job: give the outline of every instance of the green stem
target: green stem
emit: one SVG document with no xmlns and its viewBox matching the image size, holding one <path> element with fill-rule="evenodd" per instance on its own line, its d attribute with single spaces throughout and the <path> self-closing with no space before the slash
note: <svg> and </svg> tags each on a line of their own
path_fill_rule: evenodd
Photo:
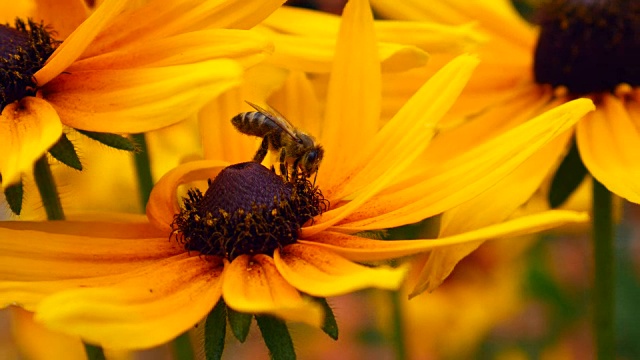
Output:
<svg viewBox="0 0 640 360">
<path fill-rule="evenodd" d="M 614 294 L 615 286 L 614 269 L 615 265 L 614 246 L 614 230 L 612 212 L 612 197 L 610 192 L 601 184 L 594 179 L 593 184 L 593 228 L 594 274 L 594 330 L 596 353 L 599 360 L 615 358 L 614 307 Z"/>
<path fill-rule="evenodd" d="M 55 183 L 46 155 L 37 160 L 34 166 L 34 176 L 37 187 L 47 215 L 48 220 L 64 220 L 65 218 L 64 212 L 60 200 Z"/>
<path fill-rule="evenodd" d="M 136 170 L 139 191 L 142 210 L 145 210 L 153 186 L 153 182 L 150 163 L 150 159 L 146 141 L 145 134 L 141 133 L 139 134 L 133 134 L 132 137 L 138 146 L 138 150 L 134 154 L 134 158 Z"/>
<path fill-rule="evenodd" d="M 177 360 L 193 360 L 195 357 L 189 334 L 187 331 L 176 338 L 173 342 L 174 358 Z"/>
<path fill-rule="evenodd" d="M 393 345 L 396 353 L 395 359 L 402 360 L 407 358 L 404 329 L 404 323 L 403 321 L 401 291 L 389 291 L 392 307 L 392 317 Z"/>
<path fill-rule="evenodd" d="M 64 212 L 60 200 L 56 185 L 46 155 L 37 160 L 34 166 L 34 176 L 37 187 L 47 215 L 47 220 L 64 220 L 65 218 Z M 105 358 L 102 348 L 97 346 L 91 345 L 85 343 L 84 345 L 88 360 L 104 360 Z"/>
<path fill-rule="evenodd" d="M 106 360 L 106 358 L 102 349 L 102 348 L 97 346 L 91 345 L 84 343 L 85 351 L 88 360 Z"/>
</svg>

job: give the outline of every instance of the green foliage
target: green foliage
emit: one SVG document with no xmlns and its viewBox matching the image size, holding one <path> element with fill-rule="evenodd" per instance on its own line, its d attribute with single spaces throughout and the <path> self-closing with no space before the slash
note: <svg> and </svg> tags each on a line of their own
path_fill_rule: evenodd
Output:
<svg viewBox="0 0 640 360">
<path fill-rule="evenodd" d="M 22 208 L 23 198 L 24 194 L 22 181 L 19 182 L 8 187 L 4 190 L 5 197 L 8 204 L 12 212 L 16 215 L 20 215 Z"/>
<path fill-rule="evenodd" d="M 548 200 L 551 207 L 556 208 L 562 205 L 579 186 L 586 176 L 588 172 L 580 157 L 575 141 L 573 141 L 570 149 L 555 174 L 551 186 Z"/>
<path fill-rule="evenodd" d="M 66 165 L 74 169 L 78 170 L 82 170 L 83 168 L 74 146 L 65 134 L 62 134 L 58 141 L 49 149 L 49 153 L 56 159 Z"/>
<path fill-rule="evenodd" d="M 256 320 L 264 340 L 269 350 L 271 359 L 278 360 L 291 360 L 296 359 L 296 356 L 292 340 L 285 322 L 272 316 L 264 315 L 256 315 Z"/>
<path fill-rule="evenodd" d="M 207 360 L 217 360 L 221 359 L 225 344 L 226 324 L 226 306 L 221 298 L 207 317 L 205 324 L 204 341 L 205 356 Z"/>
</svg>

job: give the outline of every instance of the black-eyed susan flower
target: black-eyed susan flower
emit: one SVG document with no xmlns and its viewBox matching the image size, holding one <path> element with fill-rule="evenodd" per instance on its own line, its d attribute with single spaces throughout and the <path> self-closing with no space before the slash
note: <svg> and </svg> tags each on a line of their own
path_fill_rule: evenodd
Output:
<svg viewBox="0 0 640 360">
<path fill-rule="evenodd" d="M 104 1 L 89 17 L 81 1 L 70 1 L 69 14 L 56 18 L 58 7 L 34 3 L 31 11 L 20 9 L 15 11 L 41 16 L 29 21 L 17 20 L 14 25 L 2 25 L 1 69 L 2 83 L 0 130 L 0 170 L 3 188 L 18 182 L 22 172 L 30 171 L 35 161 L 48 151 L 63 133 L 63 125 L 90 132 L 133 133 L 157 129 L 184 119 L 222 91 L 241 82 L 242 67 L 257 63 L 270 48 L 269 42 L 257 34 L 238 29 L 250 28 L 270 14 L 282 1 L 256 2 L 257 9 L 245 2 L 231 1 L 220 2 L 197 0 L 166 3 L 155 0 L 137 8 L 132 2 L 120 0 Z M 60 34 L 42 21 L 56 19 L 51 25 L 61 24 Z M 56 40 L 56 36 L 66 36 L 62 42 Z"/>
<path fill-rule="evenodd" d="M 440 138 L 440 152 L 446 156 L 457 150 L 447 143 L 454 139 L 465 139 L 471 144 L 485 141 L 552 107 L 579 97 L 589 97 L 596 103 L 597 109 L 529 160 L 509 179 L 505 179 L 491 191 L 470 203 L 449 213 L 447 222 L 454 225 L 444 230 L 444 234 L 462 231 L 468 226 L 454 219 L 466 219 L 495 202 L 495 196 L 507 196 L 515 200 L 490 219 L 474 216 L 471 222 L 498 221 L 514 210 L 517 202 L 524 203 L 552 171 L 557 169 L 549 195 L 550 206 L 557 207 L 577 187 L 587 171 L 595 178 L 593 189 L 595 276 L 594 317 L 598 357 L 614 357 L 613 308 L 613 281 L 614 255 L 611 192 L 632 202 L 640 203 L 638 169 L 635 155 L 640 138 L 639 128 L 637 51 L 640 28 L 640 4 L 632 1 L 596 1 L 562 0 L 542 1 L 535 19 L 539 26 L 535 27 L 520 17 L 509 1 L 435 1 L 426 5 L 416 1 L 408 1 L 398 5 L 376 0 L 373 5 L 385 16 L 400 19 L 439 21 L 450 24 L 456 24 L 478 21 L 481 30 L 490 37 L 490 41 L 480 48 L 481 66 L 454 113 L 464 124 Z M 480 243 L 430 256 L 415 292 L 437 286 L 457 261 L 475 248 Z M 450 264 L 448 270 L 436 271 L 444 263 Z"/>
<path fill-rule="evenodd" d="M 438 1 L 428 4 L 417 1 L 407 1 L 400 5 L 374 0 L 373 5 L 383 16 L 398 19 L 433 21 L 454 25 L 477 22 L 481 32 L 491 39 L 478 48 L 482 63 L 458 103 L 458 115 L 476 115 L 468 125 L 461 128 L 457 136 L 467 136 L 481 142 L 551 107 L 578 97 L 589 97 L 596 103 L 597 109 L 577 124 L 573 131 L 580 157 L 591 174 L 612 192 L 632 202 L 640 202 L 638 163 L 634 159 L 640 139 L 638 127 L 639 112 L 637 56 L 638 38 L 640 31 L 640 5 L 631 1 L 597 1 L 563 0 L 542 2 L 535 19 L 539 26 L 530 25 L 516 12 L 510 1 Z M 565 135 L 564 143 L 547 150 L 546 160 L 563 158 L 572 134 Z M 545 161 L 551 166 L 532 166 L 530 173 L 536 177 L 539 172 L 545 174 L 557 165 L 557 161 Z"/>
<path fill-rule="evenodd" d="M 310 298 L 335 296 L 367 287 L 398 288 L 406 268 L 362 265 L 482 239 L 536 231 L 567 222 L 586 221 L 585 214 L 563 211 L 549 211 L 446 238 L 390 241 L 373 240 L 353 234 L 412 223 L 447 210 L 481 193 L 538 149 L 571 126 L 593 106 L 589 100 L 577 100 L 557 108 L 447 162 L 416 166 L 416 158 L 424 152 L 437 129 L 437 122 L 456 99 L 477 63 L 477 58 L 466 55 L 455 59 L 429 80 L 384 127 L 378 130 L 380 101 L 380 70 L 372 16 L 367 2 L 356 0 L 346 6 L 338 41 L 322 130 L 314 134 L 326 151 L 314 187 L 305 177 L 283 176 L 255 162 L 230 163 L 212 159 L 186 163 L 167 173 L 155 186 L 147 208 L 147 218 L 123 214 L 61 222 L 0 222 L 0 248 L 7 261 L 0 262 L 0 304 L 17 305 L 35 312 L 36 319 L 54 329 L 81 336 L 84 340 L 111 348 L 145 348 L 168 341 L 200 321 L 222 297 L 229 308 L 249 314 L 266 314 L 319 326 L 324 318 L 323 308 Z M 231 128 L 231 132 L 203 133 L 204 141 L 234 147 L 241 134 Z M 189 189 L 180 205 L 177 194 L 181 184 L 210 179 L 207 190 Z M 252 146 L 240 149 L 250 160 L 258 147 Z M 288 103 L 301 114 L 308 111 L 304 103 Z M 218 120 L 228 125 L 229 118 Z"/>
</svg>

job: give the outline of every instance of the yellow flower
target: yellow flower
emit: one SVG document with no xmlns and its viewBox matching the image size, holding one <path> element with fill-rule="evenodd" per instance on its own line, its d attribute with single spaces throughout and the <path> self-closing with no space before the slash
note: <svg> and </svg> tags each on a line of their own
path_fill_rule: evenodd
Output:
<svg viewBox="0 0 640 360">
<path fill-rule="evenodd" d="M 135 8 L 127 0 L 107 0 L 81 23 L 79 17 L 87 13 L 80 1 L 69 1 L 69 13 L 53 22 L 61 26 L 60 35 L 67 35 L 70 25 L 77 26 L 59 46 L 51 38 L 46 28 L 32 22 L 21 31 L 6 26 L 2 27 L 3 44 L 9 44 L 2 48 L 2 88 L 0 124 L 0 171 L 4 188 L 19 180 L 20 173 L 29 171 L 33 165 L 62 135 L 63 125 L 88 131 L 126 133 L 142 132 L 167 126 L 189 116 L 222 91 L 240 82 L 242 67 L 256 64 L 271 47 L 263 36 L 243 30 L 252 27 L 281 5 L 282 1 L 255 1 L 256 10 L 253 3 L 233 0 L 225 1 L 187 0 L 168 3 L 154 2 Z M 46 3 L 34 9 L 32 14 L 43 15 L 36 21 L 51 19 L 65 4 L 50 6 Z M 31 49 L 32 53 L 22 54 L 22 49 Z M 14 9 L 23 13 L 25 9 Z"/>
<path fill-rule="evenodd" d="M 564 223 L 586 221 L 586 215 L 567 211 L 551 211 L 441 239 L 377 241 L 352 234 L 408 224 L 443 212 L 481 193 L 593 108 L 589 100 L 576 100 L 547 113 L 449 161 L 414 168 L 415 160 L 424 152 L 437 129 L 437 122 L 452 104 L 477 64 L 477 59 L 467 55 L 457 58 L 432 77 L 382 129 L 378 129 L 380 100 L 380 71 L 372 16 L 367 0 L 354 0 L 347 5 L 341 25 L 322 129 L 316 136 L 326 152 L 316 181 L 331 206 L 324 209 L 318 193 L 305 182 L 302 190 L 290 190 L 302 182 L 288 182 L 255 162 L 231 165 L 221 160 L 205 160 L 187 163 L 167 173 L 154 187 L 147 209 L 147 218 L 123 214 L 56 222 L 0 222 L 0 248 L 4 257 L 0 265 L 0 305 L 14 304 L 35 312 L 35 319 L 56 330 L 81 336 L 84 340 L 110 348 L 146 348 L 165 342 L 187 330 L 204 317 L 222 297 L 229 308 L 248 313 L 275 315 L 285 319 L 320 325 L 323 319 L 322 308 L 305 295 L 324 297 L 339 295 L 367 287 L 398 288 L 406 268 L 373 267 L 357 264 L 401 257 L 444 247 L 496 237 L 534 232 Z M 182 210 L 176 200 L 180 185 L 203 179 L 214 179 L 204 197 L 191 190 Z M 204 141 L 218 142 L 232 148 L 239 133 L 219 131 L 220 139 L 204 133 Z M 230 222 L 232 227 L 217 227 L 227 235 L 206 233 L 206 229 Z M 289 110 L 305 111 L 304 103 L 290 104 Z M 295 221 L 282 215 L 295 206 Z M 257 147 L 243 149 L 250 159 Z M 196 218 L 213 203 L 215 210 Z M 319 210 L 326 210 L 310 222 L 305 222 Z M 191 221 L 192 228 L 176 226 Z M 223 181 L 223 192 L 215 183 Z M 286 238 L 271 235 L 285 232 Z M 254 230 L 249 239 L 241 237 Z M 279 220 L 261 222 L 260 218 Z M 229 119 L 218 119 L 228 125 Z"/>
<path fill-rule="evenodd" d="M 405 1 L 399 6 L 390 6 L 384 1 L 372 0 L 373 6 L 384 17 L 416 21 L 438 21 L 451 25 L 478 23 L 480 31 L 491 39 L 479 47 L 480 65 L 443 125 L 448 130 L 432 142 L 433 153 L 424 160 L 449 158 L 464 150 L 460 143 L 473 147 L 526 122 L 532 117 L 579 96 L 591 98 L 598 108 L 526 161 L 515 171 L 479 197 L 445 214 L 440 235 L 446 236 L 502 221 L 528 200 L 558 166 L 575 136 L 581 159 L 591 174 L 611 191 L 633 202 L 640 201 L 638 186 L 638 165 L 632 160 L 640 137 L 636 124 L 639 113 L 637 90 L 631 86 L 638 83 L 633 75 L 624 80 L 614 73 L 631 75 L 635 68 L 629 56 L 610 56 L 612 51 L 625 51 L 635 55 L 634 45 L 626 43 L 618 34 L 635 34 L 637 29 L 638 6 L 628 3 L 628 12 L 622 4 L 601 5 L 597 2 L 579 4 L 569 1 L 555 8 L 551 5 L 540 13 L 546 24 L 541 27 L 546 36 L 540 36 L 540 30 L 522 19 L 509 1 L 435 1 L 426 6 L 418 1 Z M 429 258 L 424 257 L 425 267 L 415 292 L 434 289 L 446 277 L 457 262 L 481 244 L 477 243 L 432 253 Z M 427 69 L 387 79 L 387 86 L 396 89 L 396 98 L 405 98 L 419 85 L 420 79 L 428 78 L 433 71 Z M 445 56 L 432 56 L 433 63 L 449 61 Z M 577 16 L 567 16 L 572 6 Z M 598 28 L 591 28 L 589 24 L 605 24 Z M 590 34 L 597 40 L 589 41 L 586 34 Z M 590 16 L 599 17 L 600 21 L 592 21 Z M 560 77 L 558 69 L 568 72 Z M 553 30 L 556 25 L 567 31 Z M 562 53 L 571 49 L 571 54 Z"/>
<path fill-rule="evenodd" d="M 640 7 L 634 2 L 619 1 L 601 2 L 555 1 L 541 8 L 537 17 L 541 27 L 534 27 L 521 18 L 509 1 L 480 0 L 471 3 L 461 0 L 439 0 L 428 4 L 413 0 L 398 4 L 377 0 L 372 0 L 374 8 L 387 18 L 427 21 L 439 21 L 451 25 L 478 22 L 481 31 L 492 39 L 480 48 L 481 65 L 457 104 L 457 115 L 479 115 L 458 131 L 454 136 L 481 142 L 525 121 L 531 116 L 581 95 L 593 99 L 598 109 L 577 123 L 573 132 L 564 135 L 564 141 L 546 149 L 546 160 L 530 167 L 530 176 L 542 178 L 554 167 L 566 151 L 567 143 L 574 134 L 582 161 L 591 174 L 612 192 L 632 202 L 640 203 L 640 164 L 635 159 L 640 141 L 639 121 L 640 115 L 637 63 L 637 42 L 634 37 L 640 30 Z"/>
</svg>

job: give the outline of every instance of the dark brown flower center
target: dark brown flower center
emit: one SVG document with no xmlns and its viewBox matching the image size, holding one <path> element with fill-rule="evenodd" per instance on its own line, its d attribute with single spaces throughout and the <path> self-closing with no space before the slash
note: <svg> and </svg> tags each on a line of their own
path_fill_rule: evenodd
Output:
<svg viewBox="0 0 640 360">
<path fill-rule="evenodd" d="M 640 1 L 632 0 L 551 0 L 541 7 L 537 17 L 541 30 L 535 53 L 534 71 L 536 82 L 555 86 L 566 86 L 572 95 L 582 95 L 603 92 L 613 92 L 618 85 L 627 84 L 634 86 L 640 85 Z"/>
<path fill-rule="evenodd" d="M 0 111 L 7 105 L 26 96 L 35 95 L 36 85 L 33 75 L 44 66 L 45 62 L 54 51 L 59 42 L 55 41 L 47 31 L 42 24 L 38 24 L 30 20 L 26 23 L 18 18 L 14 27 L 7 25 L 0 25 Z"/>
<path fill-rule="evenodd" d="M 288 176 L 280 176 L 254 161 L 230 166 L 222 170 L 214 180 L 209 182 L 209 187 L 204 195 L 197 189 L 190 189 L 182 210 L 175 218 L 172 226 L 174 235 L 187 251 L 197 251 L 204 255 L 213 255 L 225 257 L 231 260 L 242 254 L 273 254 L 274 250 L 295 242 L 302 225 L 327 209 L 328 203 L 323 197 L 319 189 L 315 188 L 306 178 L 300 175 Z"/>
</svg>

